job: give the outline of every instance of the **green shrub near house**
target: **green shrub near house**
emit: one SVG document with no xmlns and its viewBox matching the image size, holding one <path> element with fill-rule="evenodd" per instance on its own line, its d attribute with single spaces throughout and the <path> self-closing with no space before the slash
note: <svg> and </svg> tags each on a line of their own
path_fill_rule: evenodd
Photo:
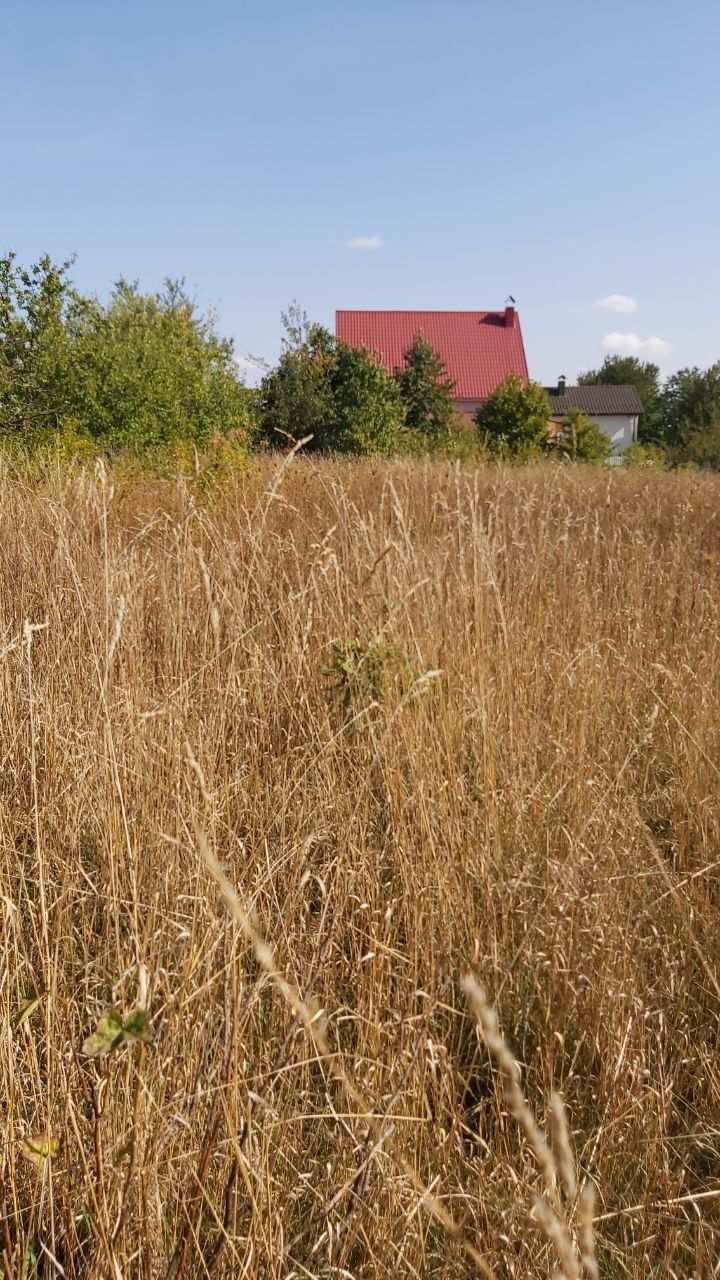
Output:
<svg viewBox="0 0 720 1280">
<path fill-rule="evenodd" d="M 457 430 L 459 416 L 455 403 L 455 383 L 448 375 L 442 355 L 418 332 L 404 355 L 402 368 L 395 369 L 394 378 L 403 402 L 405 431 L 420 444 L 434 449 L 447 442 Z"/>
<path fill-rule="evenodd" d="M 548 450 L 548 426 L 550 418 L 550 404 L 544 389 L 536 382 L 524 382 L 517 374 L 511 374 L 483 404 L 476 413 L 475 418 L 480 437 L 491 456 L 501 459 L 524 462 L 541 458 Z"/>
<path fill-rule="evenodd" d="M 308 449 L 355 454 L 391 454 L 400 446 L 404 418 L 403 407 L 399 389 L 386 370 L 365 351 L 338 340 L 324 327 L 311 323 L 295 304 L 283 318 L 286 334 L 279 363 L 263 380 L 259 395 L 258 439 L 277 447 L 287 447 L 306 439 Z"/>
<path fill-rule="evenodd" d="M 598 424 L 579 409 L 573 409 L 566 414 L 557 446 L 562 453 L 574 461 L 601 463 L 607 459 L 613 449 L 608 437 L 601 429 Z"/>
<path fill-rule="evenodd" d="M 651 442 L 636 442 L 628 447 L 622 455 L 623 465 L 630 467 L 661 467 L 667 465 L 668 458 L 667 451 L 657 443 Z"/>
</svg>

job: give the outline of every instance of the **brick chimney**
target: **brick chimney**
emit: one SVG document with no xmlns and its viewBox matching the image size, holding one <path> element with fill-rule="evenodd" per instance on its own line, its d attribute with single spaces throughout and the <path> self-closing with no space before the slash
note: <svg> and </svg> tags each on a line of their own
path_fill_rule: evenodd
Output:
<svg viewBox="0 0 720 1280">
<path fill-rule="evenodd" d="M 507 305 L 505 308 L 505 327 L 514 327 L 515 321 L 515 308 L 511 305 Z"/>
<path fill-rule="evenodd" d="M 565 375 L 561 375 L 558 377 L 557 388 L 557 394 L 561 395 L 565 395 L 566 385 L 566 379 Z"/>
</svg>

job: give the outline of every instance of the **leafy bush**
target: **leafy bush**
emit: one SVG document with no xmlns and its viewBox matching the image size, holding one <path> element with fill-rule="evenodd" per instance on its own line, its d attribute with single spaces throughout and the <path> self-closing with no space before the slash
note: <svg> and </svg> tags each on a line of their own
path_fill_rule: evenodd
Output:
<svg viewBox="0 0 720 1280">
<path fill-rule="evenodd" d="M 517 374 L 511 374 L 483 404 L 475 416 L 480 435 L 490 453 L 496 457 L 520 461 L 530 461 L 543 455 L 548 449 L 548 430 L 550 415 L 550 405 L 544 389 L 535 382 L 524 382 Z"/>
<path fill-rule="evenodd" d="M 560 449 L 575 461 L 602 462 L 608 457 L 611 451 L 611 444 L 609 439 L 596 422 L 590 419 L 580 409 L 573 409 L 566 414 L 559 442 Z"/>
<path fill-rule="evenodd" d="M 372 722 L 373 706 L 396 700 L 409 690 L 415 677 L 411 664 L 401 648 L 380 638 L 375 638 L 365 645 L 353 640 L 344 646 L 335 643 L 331 645 L 330 661 L 323 668 L 324 675 L 332 679 L 332 692 L 346 718 L 364 707 L 365 712 L 358 723 L 361 729 Z"/>
<path fill-rule="evenodd" d="M 385 368 L 374 360 L 363 350 L 338 342 L 336 346 L 336 359 L 331 381 L 335 411 L 331 448 L 348 453 L 391 453 L 397 448 L 402 427 L 402 404 L 393 383 Z"/>
<path fill-rule="evenodd" d="M 295 303 L 283 318 L 287 335 L 278 366 L 264 378 L 260 392 L 260 437 L 273 445 L 286 447 L 310 436 L 309 447 L 316 450 L 346 452 L 350 454 L 391 453 L 398 444 L 403 422 L 403 408 L 398 388 L 385 369 L 366 352 L 336 339 L 322 326 L 310 323 Z"/>
<path fill-rule="evenodd" d="M 458 412 L 454 422 L 426 452 L 435 458 L 447 458 L 467 464 L 477 465 L 487 460 L 488 452 L 475 424 L 464 415 Z"/>
<path fill-rule="evenodd" d="M 405 428 L 400 439 L 399 452 L 411 458 L 456 461 L 466 464 L 478 464 L 487 458 L 487 451 L 475 425 L 464 415 L 458 412 L 452 424 L 446 429 L 435 434 L 413 431 Z"/>
<path fill-rule="evenodd" d="M 639 467 L 662 466 L 667 462 L 667 453 L 660 445 L 650 442 L 646 443 L 638 442 L 628 447 L 622 455 L 623 463 L 630 467 Z"/>
<path fill-rule="evenodd" d="M 140 448 L 178 440 L 204 441 L 217 431 L 250 429 L 249 393 L 238 378 L 231 342 L 216 335 L 213 316 L 200 315 L 180 284 L 168 281 L 160 294 L 141 295 L 136 285 L 119 281 L 106 308 L 95 299 L 84 300 L 71 312 L 72 357 L 70 389 L 72 414 L 102 446 L 129 445 Z"/>
<path fill-rule="evenodd" d="M 46 256 L 27 271 L 18 267 L 12 254 L 0 260 L 0 431 L 5 439 L 33 447 L 55 439 L 73 450 L 126 447 L 140 449 L 179 441 L 201 442 L 218 433 L 239 432 L 247 435 L 251 425 L 251 394 L 239 378 L 231 341 L 218 337 L 213 314 L 201 315 L 180 283 L 167 281 L 162 292 L 142 295 L 136 285 L 120 280 L 107 305 L 77 293 L 68 277 L 70 262 L 56 267 Z"/>
</svg>

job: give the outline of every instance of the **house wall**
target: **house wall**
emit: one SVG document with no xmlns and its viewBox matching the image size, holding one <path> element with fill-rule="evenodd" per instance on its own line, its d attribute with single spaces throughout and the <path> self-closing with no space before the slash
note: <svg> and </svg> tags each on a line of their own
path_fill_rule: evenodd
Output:
<svg viewBox="0 0 720 1280">
<path fill-rule="evenodd" d="M 472 420 L 476 412 L 483 402 L 482 400 L 456 400 L 455 403 L 458 410 L 467 417 L 468 421 Z"/>
<path fill-rule="evenodd" d="M 637 432 L 638 420 L 637 416 L 625 415 L 587 415 L 591 420 L 595 421 L 602 431 L 610 438 L 614 453 L 621 453 L 637 440 Z"/>
<path fill-rule="evenodd" d="M 594 422 L 611 441 L 613 454 L 619 455 L 626 450 L 629 446 L 637 441 L 638 423 L 638 417 L 629 415 L 587 415 L 588 420 Z M 555 417 L 550 420 L 549 428 L 551 437 L 556 439 L 562 432 L 565 418 Z"/>
</svg>

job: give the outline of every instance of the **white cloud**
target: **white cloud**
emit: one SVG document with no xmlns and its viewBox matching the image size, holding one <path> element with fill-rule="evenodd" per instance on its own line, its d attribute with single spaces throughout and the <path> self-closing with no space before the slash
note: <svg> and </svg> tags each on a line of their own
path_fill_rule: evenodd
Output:
<svg viewBox="0 0 720 1280">
<path fill-rule="evenodd" d="M 618 293 L 614 293 L 597 300 L 592 304 L 595 309 L 604 309 L 620 313 L 629 313 L 633 311 L 637 308 L 637 300 L 632 297 Z"/>
<path fill-rule="evenodd" d="M 377 250 L 383 247 L 383 240 L 378 234 L 367 236 L 359 236 L 351 238 L 345 242 L 347 248 L 355 250 Z"/>
<path fill-rule="evenodd" d="M 672 350 L 672 344 L 660 337 L 652 336 L 643 339 L 635 332 L 613 332 L 605 335 L 602 340 L 602 346 L 606 351 L 619 354 L 664 356 Z"/>
</svg>

